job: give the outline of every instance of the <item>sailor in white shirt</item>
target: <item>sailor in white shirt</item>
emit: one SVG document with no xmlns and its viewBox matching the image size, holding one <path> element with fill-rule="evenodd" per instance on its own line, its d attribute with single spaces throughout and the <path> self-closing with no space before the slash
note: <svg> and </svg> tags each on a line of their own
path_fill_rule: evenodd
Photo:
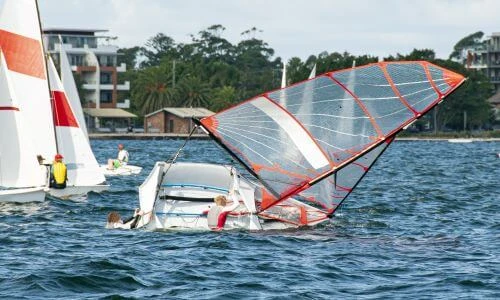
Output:
<svg viewBox="0 0 500 300">
<path fill-rule="evenodd" d="M 111 170 L 116 169 L 127 164 L 129 160 L 129 154 L 127 150 L 125 150 L 123 144 L 119 144 L 118 147 L 119 151 L 118 154 L 117 159 L 109 159 L 108 162 L 108 169 Z"/>
</svg>

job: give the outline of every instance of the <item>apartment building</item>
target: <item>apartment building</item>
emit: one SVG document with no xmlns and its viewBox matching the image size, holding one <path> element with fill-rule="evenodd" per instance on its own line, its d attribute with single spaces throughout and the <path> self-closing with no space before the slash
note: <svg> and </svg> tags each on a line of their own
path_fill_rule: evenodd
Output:
<svg viewBox="0 0 500 300">
<path fill-rule="evenodd" d="M 118 82 L 118 73 L 127 71 L 125 63 L 118 64 L 118 47 L 112 44 L 116 37 L 106 36 L 107 30 L 91 29 L 45 28 L 43 37 L 46 50 L 58 65 L 61 46 L 65 50 L 73 70 L 78 76 L 80 85 L 82 106 L 86 116 L 87 126 L 91 132 L 95 131 L 99 132 L 118 131 L 128 127 L 136 116 L 124 110 L 130 107 L 130 100 L 126 98 L 130 89 L 130 82 Z"/>
<path fill-rule="evenodd" d="M 487 100 L 495 107 L 496 120 L 500 120 L 500 32 L 494 32 L 483 41 L 473 46 L 467 47 L 462 50 L 462 60 L 466 67 L 481 72 L 487 77 L 488 77 L 495 88 L 496 94 Z"/>
</svg>

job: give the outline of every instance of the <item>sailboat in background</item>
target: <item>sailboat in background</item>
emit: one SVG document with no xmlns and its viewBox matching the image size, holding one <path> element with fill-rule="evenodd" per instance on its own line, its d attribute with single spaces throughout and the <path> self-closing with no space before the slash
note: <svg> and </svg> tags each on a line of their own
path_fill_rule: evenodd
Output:
<svg viewBox="0 0 500 300">
<path fill-rule="evenodd" d="M 15 131 L 2 133 L 9 135 L 18 136 L 0 140 L 2 148 L 10 146 L 7 141 L 22 141 L 22 148 L 17 149 L 20 151 L 20 161 L 14 161 L 2 167 L 3 173 L 14 174 L 19 173 L 19 182 L 30 182 L 29 186 L 36 184 L 37 188 L 42 182 L 38 179 L 29 180 L 30 176 L 39 177 L 37 169 L 31 162 L 39 156 L 40 160 L 52 158 L 56 153 L 56 142 L 48 86 L 37 4 L 35 0 L 5 0 L 0 14 L 0 47 L 4 55 L 6 68 L 3 69 L 9 82 L 9 95 L 15 97 L 16 108 L 20 111 L 20 122 L 22 126 Z M 6 200 L 11 201 L 20 201 L 19 197 L 15 197 Z M 23 168 L 33 169 L 33 176 Z M 31 140 L 31 147 L 26 141 Z M 6 93 L 7 89 L 2 92 Z"/>
<path fill-rule="evenodd" d="M 23 128 L 23 124 L 27 123 L 23 120 L 23 113 L 20 109 L 10 81 L 5 59 L 2 51 L 0 49 L 0 149 L 0 186 L 7 189 L 0 189 L 0 202 L 32 202 L 43 201 L 45 197 L 44 188 L 46 184 L 46 169 L 38 163 L 29 132 Z"/>
<path fill-rule="evenodd" d="M 49 194 L 56 197 L 61 198 L 84 195 L 91 191 L 100 192 L 108 189 L 110 186 L 105 184 L 105 177 L 98 164 L 90 146 L 89 141 L 84 132 L 76 116 L 74 106 L 81 107 L 79 103 L 77 104 L 68 99 L 53 62 L 49 55 L 48 60 L 49 81 L 53 104 L 54 122 L 58 144 L 59 153 L 63 155 L 68 170 L 67 175 L 68 179 L 66 188 L 62 189 L 49 189 Z"/>
</svg>

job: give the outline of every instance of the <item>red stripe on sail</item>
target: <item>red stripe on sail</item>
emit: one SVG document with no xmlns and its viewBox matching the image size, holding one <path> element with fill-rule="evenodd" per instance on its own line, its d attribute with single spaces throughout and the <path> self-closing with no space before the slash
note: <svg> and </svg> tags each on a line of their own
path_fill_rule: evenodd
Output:
<svg viewBox="0 0 500 300">
<path fill-rule="evenodd" d="M 69 104 L 67 99 L 65 93 L 60 91 L 52 91 L 53 98 L 54 118 L 54 124 L 57 126 L 74 127 L 79 128 L 78 124 Z"/>
<path fill-rule="evenodd" d="M 8 69 L 15 72 L 42 79 L 46 79 L 42 50 L 40 41 L 3 30 L 0 30 L 0 47 L 5 56 Z"/>
<path fill-rule="evenodd" d="M 19 111 L 19 108 L 15 107 L 4 106 L 0 106 L 0 110 L 10 110 Z"/>
</svg>

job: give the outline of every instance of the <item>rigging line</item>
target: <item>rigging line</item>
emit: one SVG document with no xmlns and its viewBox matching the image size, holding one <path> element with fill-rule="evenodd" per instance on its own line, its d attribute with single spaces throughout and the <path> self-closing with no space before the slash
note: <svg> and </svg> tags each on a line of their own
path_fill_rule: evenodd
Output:
<svg viewBox="0 0 500 300">
<path fill-rule="evenodd" d="M 317 141 L 330 147 L 336 149 L 343 151 L 345 151 L 347 150 L 333 145 L 332 145 L 325 141 L 318 139 L 317 140 Z"/>
<path fill-rule="evenodd" d="M 337 205 L 333 210 L 330 215 L 331 216 L 336 212 L 338 208 L 342 206 L 343 203 L 352 192 L 357 186 L 368 172 L 371 169 L 378 159 L 385 151 L 390 145 L 394 140 L 396 134 L 394 134 L 391 139 L 382 149 L 376 156 L 371 163 L 367 169 L 360 177 L 350 190 Z M 375 152 L 376 148 L 372 150 Z M 367 153 L 366 154 L 372 153 L 371 152 L 371 151 Z M 360 158 L 363 157 L 362 155 Z"/>
<path fill-rule="evenodd" d="M 279 154 L 285 155 L 284 154 L 284 153 L 265 144 L 253 139 L 235 132 L 228 129 L 223 129 L 227 132 L 229 132 L 237 135 L 257 143 Z M 301 165 L 295 161 L 291 158 L 286 158 L 288 157 L 283 156 L 285 159 L 302 168 L 307 169 L 307 167 Z M 270 137 L 260 134 L 259 135 L 269 138 Z M 273 163 L 266 159 L 272 166 L 273 164 Z M 226 134 L 224 135 L 227 136 L 231 137 L 230 135 Z M 219 132 L 224 133 L 219 130 Z M 237 141 L 236 139 L 232 138 L 233 139 Z M 262 157 L 264 156 L 258 155 Z M 258 152 L 253 151 L 256 153 Z M 220 125 L 219 128 L 220 130 Z M 244 131 L 246 130 L 241 130 Z"/>
<path fill-rule="evenodd" d="M 410 113 L 407 108 L 402 108 L 402 109 L 394 111 L 384 115 L 380 115 L 375 118 L 378 120 L 388 117 L 389 116 L 391 116 L 397 114 L 404 111 L 404 112 L 408 112 Z M 415 115 L 416 114 L 413 114 L 413 118 Z"/>
<path fill-rule="evenodd" d="M 370 117 L 365 115 L 366 116 L 356 117 L 352 117 L 336 115 L 320 114 L 296 114 L 293 116 L 320 116 L 336 118 L 347 119 L 351 120 L 364 119 L 370 119 Z"/>
<path fill-rule="evenodd" d="M 268 163 L 272 165 L 273 163 L 269 160 L 257 152 L 253 150 L 253 149 L 243 142 L 236 139 L 230 135 L 223 132 L 219 131 L 219 133 L 226 137 L 231 139 L 242 145 L 249 150 L 259 156 L 264 160 L 268 162 Z"/>
<path fill-rule="evenodd" d="M 281 132 L 281 130 L 280 129 L 265 127 L 260 126 L 256 126 L 239 123 L 224 122 L 223 125 L 229 125 L 235 127 L 252 128 L 263 129 L 273 131 Z"/>
<path fill-rule="evenodd" d="M 187 143 L 192 135 L 194 133 L 198 126 L 197 125 L 193 127 L 193 128 L 188 136 L 185 140 L 183 144 L 173 156 L 172 159 L 166 161 L 164 162 L 168 164 L 168 169 L 163 172 L 162 173 L 157 185 L 155 195 L 154 201 L 152 207 L 152 211 L 150 212 L 153 212 L 155 208 L 157 200 L 159 197 L 161 186 L 166 175 L 171 167 L 175 162 L 175 161 L 184 147 Z M 147 223 L 151 222 L 151 217 Z"/>
<path fill-rule="evenodd" d="M 383 134 L 380 128 L 373 118 L 370 113 L 366 107 L 358 97 L 350 90 L 339 81 L 335 78 L 334 79 L 333 74 L 330 74 L 330 76 L 328 76 L 331 80 L 335 82 L 353 97 L 360 107 L 365 113 L 366 115 L 370 120 L 379 137 L 383 137 Z"/>
<path fill-rule="evenodd" d="M 316 125 L 312 124 L 308 124 L 304 123 L 303 122 L 304 126 L 310 127 L 314 127 L 319 128 L 332 132 L 344 135 L 346 135 L 354 137 L 360 137 L 369 138 L 371 137 L 366 135 L 360 134 L 352 134 L 344 132 L 337 131 L 332 129 Z"/>
<path fill-rule="evenodd" d="M 330 99 L 315 101 L 308 101 L 307 103 L 315 104 L 319 103 L 332 102 L 337 102 L 350 101 L 354 101 L 354 99 L 352 98 L 333 98 L 335 99 Z M 294 104 L 287 104 L 287 108 L 304 105 L 305 100 L 300 103 Z"/>
<path fill-rule="evenodd" d="M 309 92 L 312 92 L 326 88 L 336 86 L 333 84 L 326 84 L 322 86 L 318 87 L 312 87 L 312 85 L 307 84 L 312 81 L 310 81 L 299 85 L 291 86 L 281 90 L 272 92 L 266 94 L 270 97 L 268 98 L 277 99 L 281 99 L 281 95 L 285 93 L 284 97 L 292 97 L 298 95 L 300 95 L 304 93 L 305 89 L 313 89 Z M 293 93 L 288 91 L 292 90 L 293 89 L 298 89 L 299 91 Z M 279 96 L 275 97 L 276 94 L 279 94 Z M 300 87 L 300 89 L 297 88 Z"/>
</svg>

